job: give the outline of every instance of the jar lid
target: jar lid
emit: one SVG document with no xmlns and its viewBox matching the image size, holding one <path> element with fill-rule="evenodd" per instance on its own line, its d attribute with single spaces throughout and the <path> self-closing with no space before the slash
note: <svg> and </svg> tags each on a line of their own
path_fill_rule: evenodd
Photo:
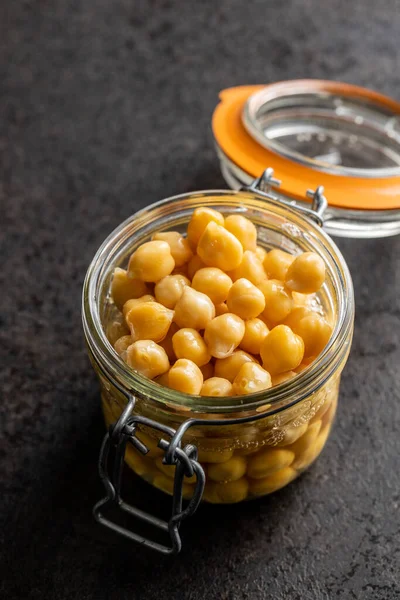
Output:
<svg viewBox="0 0 400 600">
<path fill-rule="evenodd" d="M 306 189 L 323 185 L 329 205 L 326 227 L 333 234 L 360 237 L 375 237 L 393 235 L 400 232 L 400 103 L 385 96 L 364 88 L 343 83 L 315 80 L 296 80 L 261 86 L 241 86 L 224 90 L 220 94 L 221 101 L 214 112 L 212 125 L 223 176 L 233 189 L 248 184 L 268 167 L 273 167 L 276 177 L 282 180 L 281 194 L 303 203 Z"/>
</svg>

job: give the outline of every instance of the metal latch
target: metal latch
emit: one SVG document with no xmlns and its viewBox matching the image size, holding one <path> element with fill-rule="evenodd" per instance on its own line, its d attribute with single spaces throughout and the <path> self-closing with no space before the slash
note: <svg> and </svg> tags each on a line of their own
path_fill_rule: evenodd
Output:
<svg viewBox="0 0 400 600">
<path fill-rule="evenodd" d="M 274 173 L 273 168 L 266 168 L 262 175 L 253 181 L 250 186 L 246 186 L 241 189 L 254 192 L 270 200 L 276 201 L 289 207 L 295 208 L 306 216 L 310 218 L 322 227 L 324 222 L 324 213 L 328 205 L 328 203 L 324 195 L 324 186 L 319 186 L 315 190 L 306 190 L 305 197 L 311 199 L 311 209 L 298 203 L 294 200 L 289 200 L 284 197 L 282 193 L 276 192 L 274 188 L 280 188 L 281 181 L 273 177 Z"/>
</svg>

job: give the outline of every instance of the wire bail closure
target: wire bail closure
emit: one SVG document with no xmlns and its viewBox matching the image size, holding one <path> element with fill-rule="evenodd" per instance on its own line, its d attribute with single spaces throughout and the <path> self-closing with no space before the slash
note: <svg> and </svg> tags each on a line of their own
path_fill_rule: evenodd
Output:
<svg viewBox="0 0 400 600">
<path fill-rule="evenodd" d="M 240 189 L 247 191 L 254 192 L 270 200 L 277 201 L 282 204 L 289 207 L 294 207 L 300 212 L 314 221 L 321 227 L 323 227 L 324 221 L 324 213 L 328 206 L 328 203 L 324 195 L 324 187 L 320 185 L 315 190 L 307 190 L 305 196 L 312 200 L 311 209 L 301 205 L 293 201 L 286 200 L 281 194 L 275 194 L 273 188 L 279 188 L 282 181 L 273 177 L 275 171 L 270 167 L 265 169 L 261 176 L 254 180 L 250 186 L 245 186 Z"/>
<path fill-rule="evenodd" d="M 122 414 L 115 424 L 110 427 L 103 440 L 100 452 L 98 466 L 99 474 L 106 491 L 106 496 L 93 507 L 93 515 L 99 523 L 131 540 L 167 555 L 178 554 L 182 546 L 179 530 L 182 521 L 193 514 L 197 510 L 203 494 L 205 483 L 205 474 L 203 468 L 197 460 L 197 448 L 190 443 L 182 449 L 180 445 L 185 428 L 174 429 L 133 412 L 137 400 L 131 395 Z M 136 428 L 139 423 L 159 431 L 170 437 L 170 442 L 162 438 L 159 442 L 159 447 L 165 451 L 164 464 L 175 465 L 175 471 L 172 506 L 172 515 L 168 522 L 160 519 L 125 502 L 121 497 L 121 488 L 124 459 L 127 443 L 131 443 L 137 451 L 145 456 L 149 451 L 148 447 L 136 437 Z M 167 546 L 140 535 L 118 524 L 103 515 L 103 509 L 115 505 L 122 511 L 169 534 L 172 546 Z M 182 492 L 184 476 L 190 477 L 196 475 L 194 494 L 185 509 L 182 509 Z M 109 457 L 112 447 L 115 451 L 114 461 L 110 461 Z"/>
</svg>

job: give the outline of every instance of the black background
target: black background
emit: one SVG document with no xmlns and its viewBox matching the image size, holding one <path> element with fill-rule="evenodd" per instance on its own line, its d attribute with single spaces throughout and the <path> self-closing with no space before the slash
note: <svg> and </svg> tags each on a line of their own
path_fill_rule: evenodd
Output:
<svg viewBox="0 0 400 600">
<path fill-rule="evenodd" d="M 357 311 L 353 350 L 343 378 L 337 425 L 320 460 L 301 480 L 269 498 L 239 506 L 203 508 L 184 529 L 184 553 L 176 558 L 164 558 L 115 538 L 93 522 L 90 509 L 102 491 L 96 472 L 96 458 L 103 432 L 97 381 L 86 357 L 80 319 L 80 292 L 86 268 L 101 241 L 118 224 L 137 209 L 168 195 L 209 187 L 225 187 L 213 149 L 210 120 L 220 89 L 230 86 L 302 77 L 331 78 L 365 85 L 399 98 L 400 12 L 399 2 L 291 0 L 284 2 L 86 0 L 14 0 L 0 4 L 0 70 L 1 330 L 1 454 L 2 552 L 0 589 L 4 598 L 84 600 L 88 599 L 257 600 L 354 598 L 391 600 L 400 596 L 399 349 L 400 240 L 338 240 L 354 277 Z M 132 492 L 154 507 L 165 497 L 140 484 Z"/>
</svg>

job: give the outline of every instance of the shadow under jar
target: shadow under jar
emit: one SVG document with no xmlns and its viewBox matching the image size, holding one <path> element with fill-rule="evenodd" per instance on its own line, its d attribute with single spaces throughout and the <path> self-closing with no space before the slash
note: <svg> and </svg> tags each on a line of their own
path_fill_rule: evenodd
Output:
<svg viewBox="0 0 400 600">
<path fill-rule="evenodd" d="M 161 438 L 170 439 L 164 432 L 143 424 L 148 418 L 175 431 L 190 419 L 200 419 L 201 423 L 194 422 L 183 435 L 182 448 L 190 443 L 198 448 L 198 459 L 205 472 L 206 480 L 202 500 L 212 503 L 235 503 L 269 494 L 287 485 L 312 464 L 322 450 L 329 436 L 336 411 L 341 373 L 348 357 L 353 333 L 354 303 L 351 278 L 343 257 L 334 243 L 321 227 L 293 206 L 282 205 L 278 200 L 268 199 L 252 190 L 235 192 L 217 190 L 180 195 L 154 204 L 130 217 L 107 238 L 96 254 L 88 270 L 83 293 L 83 321 L 86 340 L 92 364 L 100 380 L 102 404 L 106 425 L 110 426 L 119 419 L 130 398 L 135 397 L 133 412 L 143 420 L 135 424 L 134 434 L 150 451 L 145 455 L 129 442 L 126 447 L 125 462 L 130 468 L 149 483 L 169 494 L 174 492 L 175 464 L 165 464 L 165 450 L 158 445 Z M 118 356 L 110 341 L 121 326 L 120 315 L 109 296 L 112 277 L 115 267 L 125 268 L 133 251 L 157 232 L 165 230 L 185 231 L 194 209 L 205 206 L 213 208 L 225 214 L 243 214 L 257 226 L 258 244 L 267 249 L 280 248 L 294 255 L 308 250 L 318 253 L 325 261 L 327 277 L 318 297 L 325 314 L 333 326 L 332 338 L 318 358 L 296 377 L 270 389 L 250 395 L 229 397 L 207 397 L 186 395 L 162 386 L 136 373 Z M 190 499 L 194 493 L 196 476 L 184 478 L 182 488 L 183 498 Z"/>
</svg>

